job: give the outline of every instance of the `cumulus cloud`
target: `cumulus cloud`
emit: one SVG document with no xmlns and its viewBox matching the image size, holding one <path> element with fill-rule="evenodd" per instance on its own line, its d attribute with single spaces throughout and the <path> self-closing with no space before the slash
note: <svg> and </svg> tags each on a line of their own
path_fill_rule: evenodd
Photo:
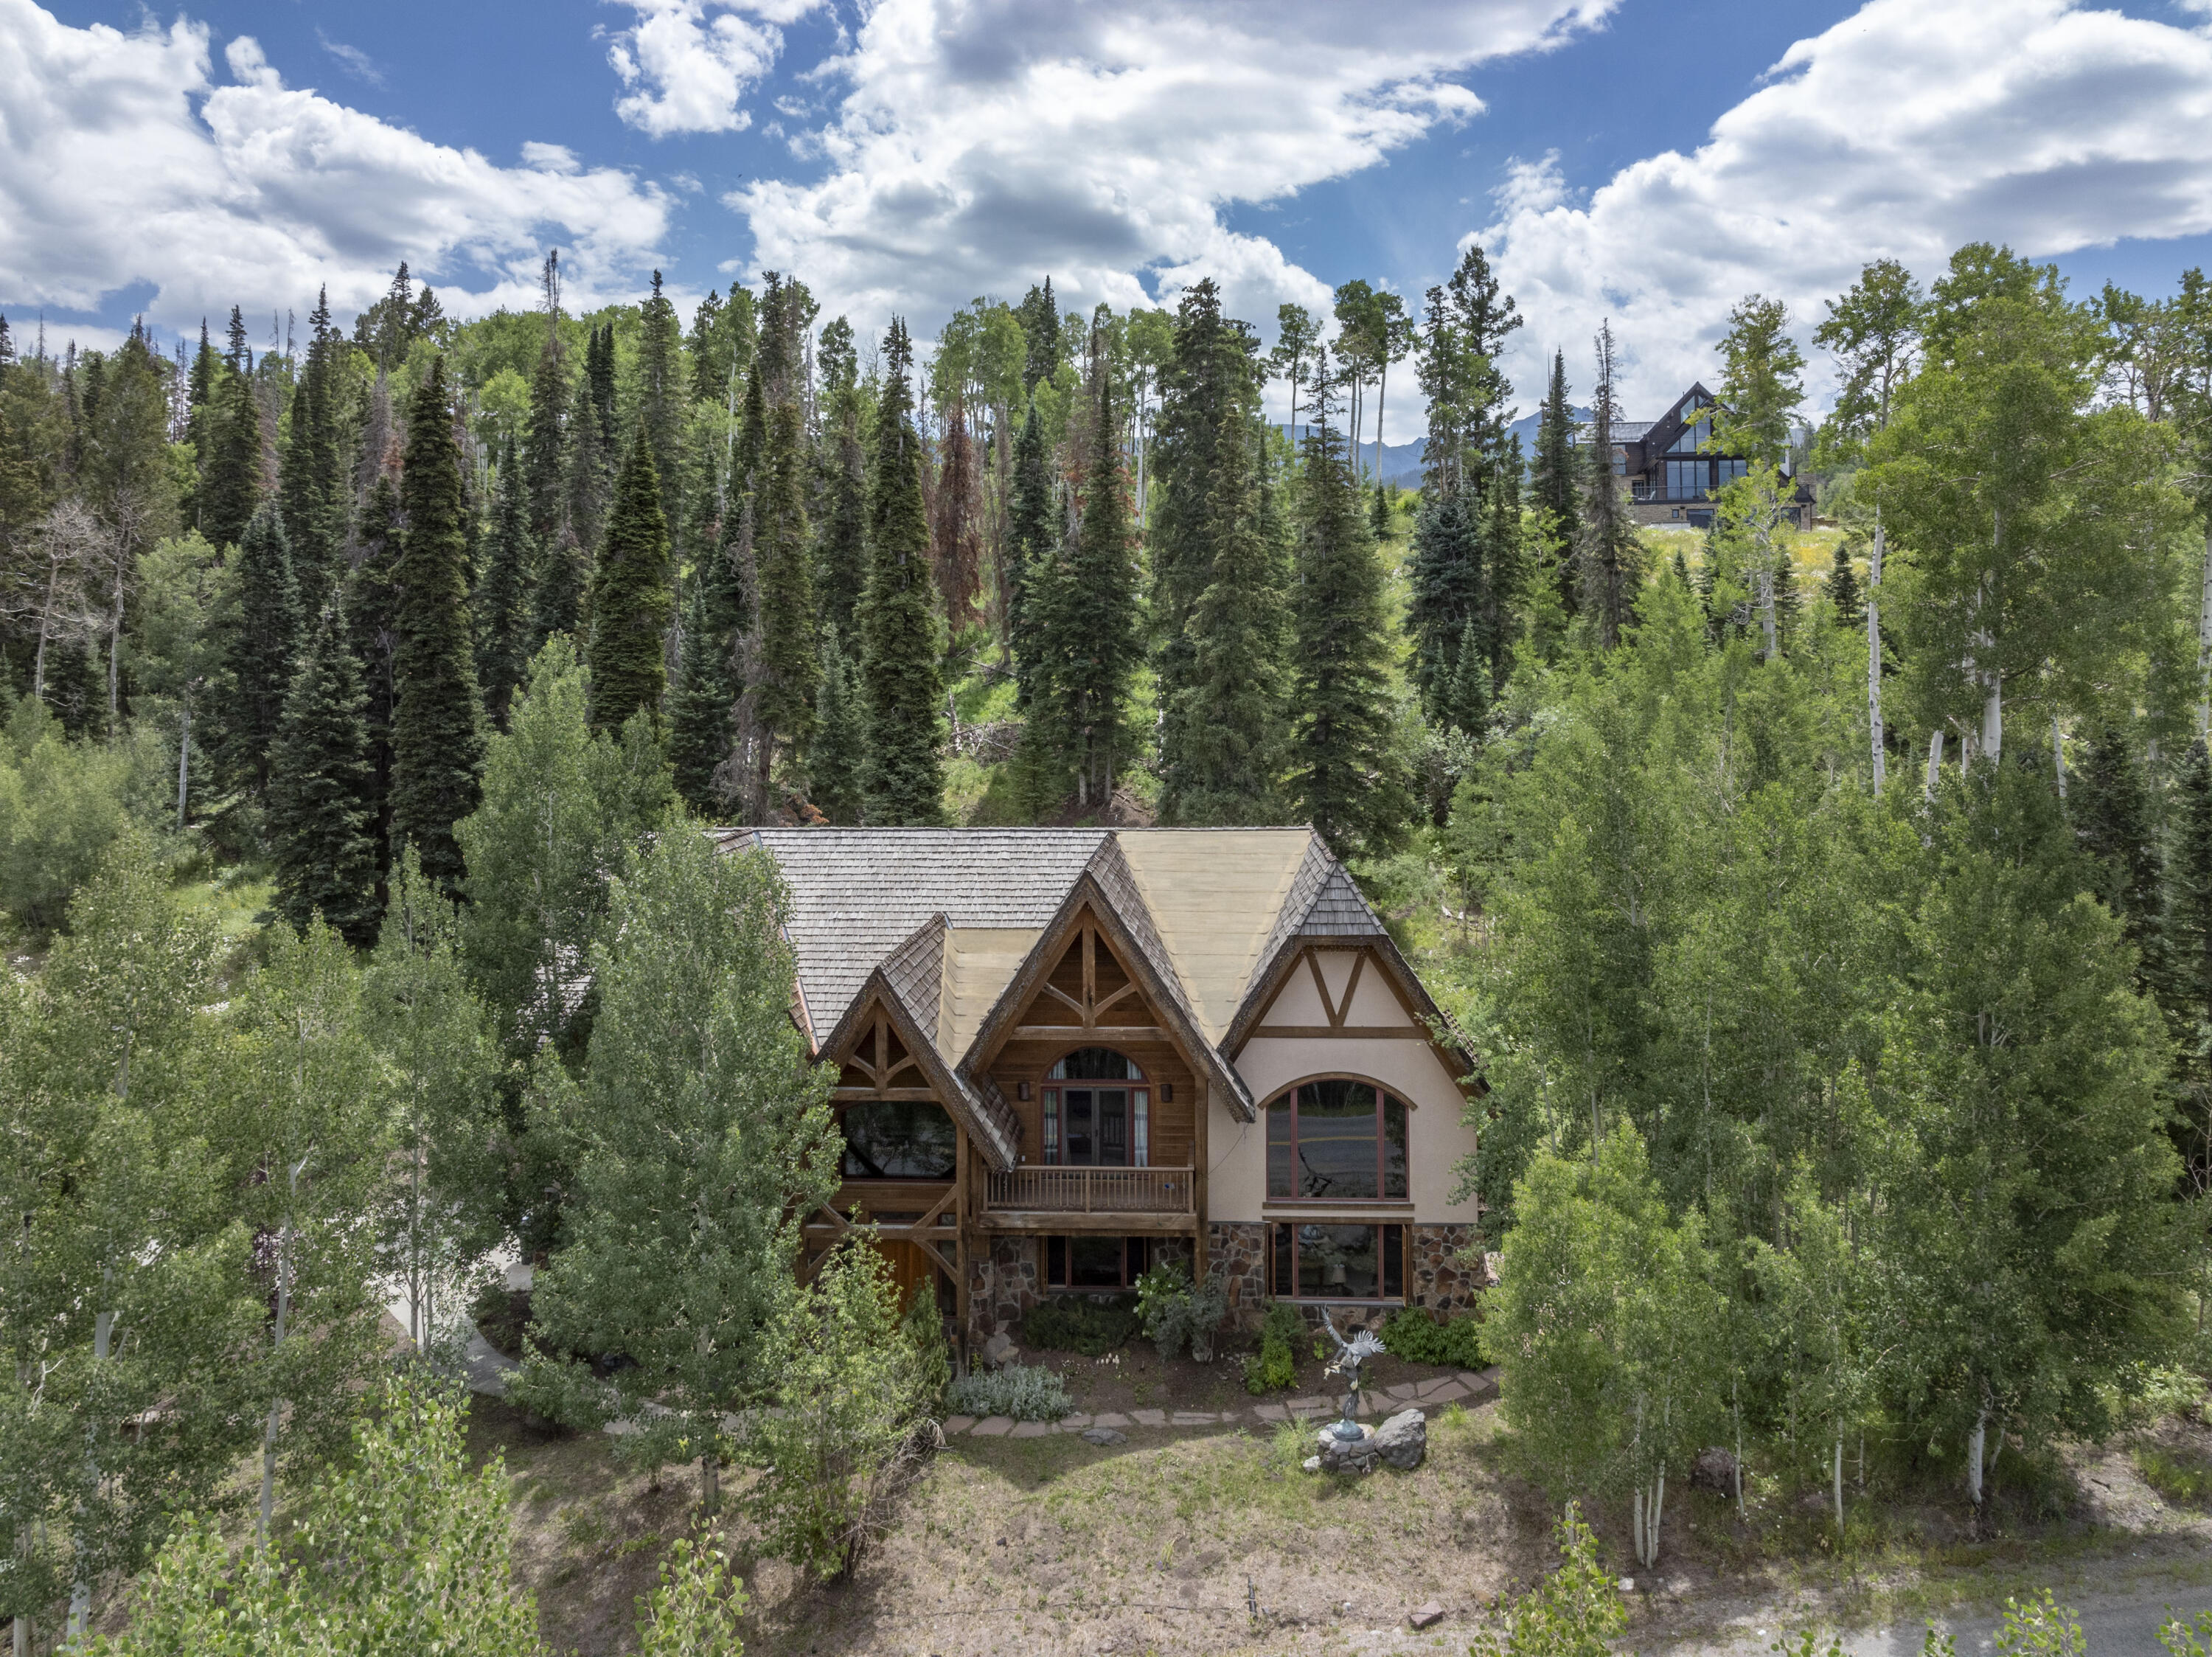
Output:
<svg viewBox="0 0 2212 1657">
<path fill-rule="evenodd" d="M 628 90 L 615 104 L 623 120 L 656 138 L 679 133 L 741 131 L 750 125 L 751 116 L 740 104 L 745 92 L 771 70 L 784 45 L 781 27 L 816 9 L 823 0 L 625 0 L 639 17 L 635 25 L 613 36 L 608 58 Z"/>
<path fill-rule="evenodd" d="M 1221 221 L 1225 204 L 1277 201 L 1309 185 L 1360 171 L 1442 123 L 1467 119 L 1482 106 L 1449 76 L 1480 62 L 1556 43 L 1607 15 L 1616 0 L 1402 0 L 1398 5 L 1349 7 L 1333 0 L 1119 0 L 1035 5 L 1025 0 L 881 0 L 844 54 L 818 71 L 843 89 L 828 124 L 793 137 L 797 155 L 825 170 L 811 181 L 758 180 L 725 198 L 747 217 L 756 238 L 755 266 L 800 271 L 827 304 L 873 326 L 896 310 L 926 320 L 1048 273 L 1070 302 L 1149 303 L 1147 283 L 1164 297 L 1203 274 L 1222 282 L 1231 313 L 1270 325 L 1279 302 L 1325 302 L 1328 289 L 1262 236 L 1231 232 Z"/>
<path fill-rule="evenodd" d="M 1514 338 L 1511 367 L 1526 401 L 1540 386 L 1553 345 L 1565 347 L 1571 380 L 1588 385 L 1590 335 L 1607 315 L 1632 356 L 1626 397 L 1632 417 L 1655 413 L 1694 377 L 1711 379 L 1729 306 L 1751 290 L 1784 298 L 1805 336 L 1869 259 L 1893 256 L 1927 278 L 1960 243 L 1990 239 L 2044 257 L 2128 237 L 2167 238 L 2212 229 L 2212 42 L 2195 31 L 2055 0 L 1872 0 L 1860 13 L 1789 49 L 1760 89 L 1723 115 L 1692 155 L 1668 151 L 1626 168 L 1578 203 L 1523 168 L 1498 192 L 1497 221 L 1478 233 L 1532 324 Z"/>
<path fill-rule="evenodd" d="M 573 251 L 577 296 L 629 296 L 667 230 L 669 198 L 619 169 L 585 168 L 557 145 L 526 146 L 522 167 L 501 167 L 474 150 L 441 145 L 305 89 L 289 88 L 252 38 L 234 39 L 224 50 L 231 82 L 213 82 L 209 29 L 188 20 L 126 34 L 108 27 L 69 27 L 29 0 L 0 1 L 0 303 L 93 310 L 119 288 L 149 283 L 154 319 L 182 328 L 239 302 L 250 311 L 304 307 L 323 283 L 341 314 L 374 301 L 399 259 L 434 277 L 449 306 L 463 311 L 532 302 L 539 247 L 550 241 Z"/>
</svg>

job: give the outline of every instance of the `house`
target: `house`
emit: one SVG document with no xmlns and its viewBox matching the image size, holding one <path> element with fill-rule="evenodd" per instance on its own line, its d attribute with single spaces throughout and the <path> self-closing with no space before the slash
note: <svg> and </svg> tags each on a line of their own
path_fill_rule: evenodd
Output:
<svg viewBox="0 0 2212 1657">
<path fill-rule="evenodd" d="M 970 1343 L 1017 1330 L 1025 1310 L 1054 1292 L 1117 1291 L 1162 1258 L 1223 1269 L 1235 1319 L 1250 1323 L 1270 1296 L 1340 1307 L 1358 1322 L 1403 1304 L 1453 1310 L 1471 1304 L 1476 1199 L 1460 1194 L 1474 1060 L 1346 872 L 1311 830 L 832 829 L 720 830 L 725 850 L 765 849 L 789 889 L 787 933 L 796 959 L 793 1016 L 819 1059 L 836 1065 L 844 1177 L 833 1201 L 802 1222 L 807 1266 L 865 1216 L 904 1284 L 933 1280 Z"/>
<path fill-rule="evenodd" d="M 1613 425 L 1613 471 L 1629 483 L 1633 520 L 1639 524 L 1710 527 L 1714 520 L 1716 495 L 1729 483 L 1747 474 L 1750 464 L 1746 458 L 1706 451 L 1712 440 L 1712 412 L 1717 399 L 1699 382 L 1680 396 L 1657 421 L 1620 421 Z M 1814 496 L 1810 488 L 1796 482 L 1786 515 L 1794 525 L 1809 524 Z M 1589 429 L 1586 424 L 1577 434 L 1586 437 Z"/>
</svg>

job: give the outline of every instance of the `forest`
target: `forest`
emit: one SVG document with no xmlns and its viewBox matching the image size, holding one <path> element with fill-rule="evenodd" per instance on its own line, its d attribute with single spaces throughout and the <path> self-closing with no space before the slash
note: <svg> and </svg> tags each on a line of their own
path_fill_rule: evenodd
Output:
<svg viewBox="0 0 2212 1657">
<path fill-rule="evenodd" d="M 1527 453 L 1500 356 L 1524 320 L 1474 245 L 1419 303 L 1353 280 L 1327 313 L 1237 320 L 1204 279 L 1162 309 L 1063 311 L 1051 285 L 869 338 L 779 271 L 678 313 L 658 276 L 639 302 L 572 314 L 550 253 L 538 308 L 458 321 L 406 271 L 346 329 L 322 302 L 263 348 L 242 316 L 166 356 L 142 326 L 108 352 L 0 339 L 0 1603 L 17 1646 L 302 1652 L 316 1617 L 381 1620 L 363 1650 L 537 1651 L 491 1475 L 465 1465 L 452 1380 L 495 1255 L 555 1261 L 519 1396 L 571 1426 L 629 1420 L 617 1452 L 641 1467 L 699 1463 L 702 1506 L 741 1508 L 766 1550 L 830 1582 L 849 1575 L 916 1473 L 954 1356 L 861 1249 L 796 1285 L 791 1215 L 834 1182 L 828 1087 L 793 1027 L 774 874 L 686 829 L 719 824 L 1312 824 L 1342 856 L 1480 1052 L 1480 1149 L 1462 1170 L 1499 1270 L 1481 1318 L 1518 1464 L 1554 1498 L 1621 1502 L 1644 1566 L 1702 1448 L 1825 1496 L 1840 1544 L 1870 1477 L 1948 1490 L 1978 1515 L 2052 1489 L 2058 1447 L 2203 1398 L 2212 1119 L 2212 294 L 2191 271 L 2170 299 L 2071 295 L 2055 269 L 1977 243 L 1925 282 L 1885 259 L 1809 318 L 1747 295 L 1713 349 L 1711 452 L 1746 458 L 1702 529 L 1639 525 L 1613 443 L 1626 340 L 1555 356 Z M 639 1624 L 643 1650 L 729 1649 L 744 1599 L 725 1556 L 680 1544 Z M 1391 393 L 1425 411 L 1419 487 L 1377 475 Z M 388 1302 L 404 1311 L 409 1362 L 378 1333 Z"/>
</svg>

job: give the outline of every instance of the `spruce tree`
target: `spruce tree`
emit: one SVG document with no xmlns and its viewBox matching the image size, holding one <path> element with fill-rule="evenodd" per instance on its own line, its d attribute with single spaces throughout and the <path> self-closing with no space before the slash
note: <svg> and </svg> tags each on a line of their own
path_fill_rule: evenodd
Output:
<svg viewBox="0 0 2212 1657">
<path fill-rule="evenodd" d="M 526 669 L 534 571 L 526 478 L 515 443 L 511 436 L 504 441 L 499 457 L 493 526 L 473 606 L 478 631 L 477 663 L 486 715 L 497 728 L 505 729 L 509 700 Z"/>
<path fill-rule="evenodd" d="M 358 559 L 345 588 L 344 617 L 348 643 L 362 670 L 370 779 L 368 800 L 368 825 L 378 870 L 389 869 L 393 733 L 398 700 L 399 570 L 403 543 L 398 521 L 400 496 L 390 477 L 379 475 L 370 487 L 360 513 Z"/>
<path fill-rule="evenodd" d="M 1865 606 L 1855 570 L 1848 541 L 1838 543 L 1832 567 L 1824 588 L 1838 626 L 1843 631 L 1854 633 L 1864 631 Z"/>
<path fill-rule="evenodd" d="M 674 491 L 680 476 L 680 439 L 690 389 L 683 362 L 680 327 L 672 305 L 663 292 L 661 271 L 653 271 L 650 294 L 641 306 L 637 363 L 639 400 L 637 416 L 647 436 L 662 498 L 664 520 L 673 526 L 680 516 Z"/>
<path fill-rule="evenodd" d="M 1012 486 L 1012 502 L 1006 540 L 1009 636 L 1015 673 L 1018 707 L 1027 707 L 1042 646 L 1036 629 L 1040 612 L 1033 603 L 1035 582 L 1057 552 L 1057 515 L 1053 478 L 1048 460 L 1042 428 L 1033 398 L 1030 400 L 1015 447 Z"/>
<path fill-rule="evenodd" d="M 835 624 L 825 627 L 823 639 L 812 744 L 808 760 L 809 798 L 832 824 L 848 825 L 859 823 L 862 805 L 861 781 L 865 748 L 864 707 L 854 667 L 844 651 Z"/>
<path fill-rule="evenodd" d="M 1532 468 L 1531 493 L 1559 575 L 1559 597 L 1568 615 L 1575 614 L 1580 596 L 1572 553 L 1580 540 L 1582 484 L 1574 442 L 1575 423 L 1570 405 L 1563 351 L 1556 350 L 1547 393 L 1541 409 Z"/>
<path fill-rule="evenodd" d="M 1625 628 L 1635 619 L 1635 601 L 1642 580 L 1643 550 L 1632 518 L 1625 481 L 1615 471 L 1613 432 L 1620 417 L 1617 397 L 1615 344 L 1607 321 L 1597 335 L 1598 380 L 1594 391 L 1590 441 L 1583 452 L 1582 520 L 1577 546 L 1582 608 L 1591 617 L 1599 645 L 1609 649 L 1620 643 Z"/>
<path fill-rule="evenodd" d="M 1471 644 L 1482 657 L 1486 643 L 1481 624 L 1487 598 L 1486 539 L 1480 501 L 1464 487 L 1448 487 L 1426 490 L 1416 517 L 1407 572 L 1408 588 L 1407 624 L 1413 639 L 1413 676 L 1428 719 L 1440 727 L 1451 725 L 1463 649 Z"/>
<path fill-rule="evenodd" d="M 556 633 L 581 641 L 588 627 L 592 555 L 604 532 L 611 485 L 611 416 L 599 400 L 598 375 L 602 359 L 602 330 L 592 330 L 585 371 L 577 380 L 568 423 L 568 449 L 562 480 L 562 496 L 552 541 L 541 546 L 538 574 L 532 600 L 531 645 L 532 656 Z"/>
<path fill-rule="evenodd" d="M 367 702 L 359 662 L 327 612 L 318 624 L 308 654 L 293 683 L 273 752 L 269 814 L 277 912 L 303 935 L 318 915 L 358 949 L 374 942 L 380 914 L 376 895 L 379 871 L 369 819 L 374 781 L 365 711 Z"/>
<path fill-rule="evenodd" d="M 231 562 L 236 607 L 222 655 L 222 692 L 218 700 L 220 771 L 227 788 L 259 798 L 270 783 L 271 757 L 299 655 L 302 627 L 299 596 L 281 515 L 273 502 L 257 510 L 243 532 Z"/>
<path fill-rule="evenodd" d="M 1386 621 L 1382 569 L 1362 516 L 1343 434 L 1328 422 L 1326 401 L 1316 408 L 1320 423 L 1306 438 L 1298 497 L 1294 706 L 1297 716 L 1290 782 L 1297 808 L 1341 856 L 1388 849 L 1401 837 L 1413 805 L 1395 747 L 1389 672 L 1391 643 Z"/>
<path fill-rule="evenodd" d="M 333 595 L 338 574 L 343 474 L 333 404 L 337 352 L 343 343 L 332 327 L 325 289 L 320 292 L 309 320 L 310 338 L 305 363 L 290 405 L 288 432 L 280 465 L 280 492 L 304 614 L 317 617 Z"/>
<path fill-rule="evenodd" d="M 711 821 L 723 811 L 723 793 L 714 779 L 731 747 L 732 698 L 729 693 L 726 643 L 708 627 L 705 600 L 701 584 L 695 581 L 687 600 L 677 682 L 670 698 L 668 754 L 675 789 L 695 813 Z"/>
<path fill-rule="evenodd" d="M 2212 759 L 2202 740 L 2193 743 L 2178 775 L 2171 855 L 2167 860 L 2165 1008 L 2175 1051 L 2179 1099 L 2172 1133 L 2196 1191 L 2203 1191 L 2212 1180 Z"/>
<path fill-rule="evenodd" d="M 2090 740 L 2085 763 L 2074 780 L 2068 803 L 2078 843 L 2091 862 L 2093 890 L 2122 921 L 2124 935 L 2137 952 L 2136 982 L 2147 992 L 2162 995 L 2166 980 L 2164 944 L 2163 862 L 2142 771 L 2125 734 L 2109 722 L 2099 728 Z"/>
<path fill-rule="evenodd" d="M 815 642 L 817 625 L 805 506 L 806 465 L 799 409 L 795 400 L 779 403 L 770 419 L 768 448 L 755 497 L 757 508 L 755 562 L 758 582 L 758 639 L 749 654 L 752 673 L 749 686 L 763 735 L 757 752 L 759 797 L 765 799 L 771 752 L 780 746 L 794 762 L 804 751 L 812 728 L 818 668 Z"/>
<path fill-rule="evenodd" d="M 617 730 L 632 713 L 641 710 L 658 722 L 666 674 L 664 639 L 672 606 L 669 538 L 648 435 L 641 423 L 623 462 L 597 564 L 592 603 L 590 649 L 592 718 L 596 729 Z"/>
<path fill-rule="evenodd" d="M 929 825 L 943 821 L 943 776 L 937 746 L 943 689 L 939 637 L 940 611 L 931 569 L 928 532 L 922 496 L 921 441 L 912 424 L 911 346 L 903 320 L 894 319 L 885 341 L 886 375 L 880 400 L 869 511 L 867 576 L 856 618 L 860 628 L 866 745 L 862 774 L 865 819 L 877 825 Z"/>
<path fill-rule="evenodd" d="M 854 637 L 854 610 L 866 578 L 867 515 L 866 459 L 861 436 L 858 389 L 848 384 L 831 387 L 832 427 L 825 437 L 827 477 L 823 486 L 825 503 L 819 547 L 816 587 L 823 625 L 848 641 Z"/>
<path fill-rule="evenodd" d="M 544 266 L 545 328 L 532 381 L 530 406 L 520 458 L 527 522 L 533 545 L 542 548 L 556 545 L 563 511 L 563 472 L 568 442 L 568 417 L 571 395 L 565 356 L 561 340 L 557 253 L 549 252 Z"/>
<path fill-rule="evenodd" d="M 259 503 L 261 492 L 262 437 L 259 411 L 249 376 L 227 369 L 221 373 L 216 416 L 211 423 L 212 457 L 204 463 L 198 493 L 200 531 L 217 548 L 239 545 Z"/>
<path fill-rule="evenodd" d="M 425 876 L 449 891 L 458 888 L 465 870 L 453 825 L 476 808 L 483 757 L 483 733 L 472 656 L 464 485 L 441 353 L 411 399 L 399 497 L 405 528 L 400 566 L 395 669 L 398 696 L 394 718 L 391 830 L 395 841 L 414 844 Z"/>
</svg>

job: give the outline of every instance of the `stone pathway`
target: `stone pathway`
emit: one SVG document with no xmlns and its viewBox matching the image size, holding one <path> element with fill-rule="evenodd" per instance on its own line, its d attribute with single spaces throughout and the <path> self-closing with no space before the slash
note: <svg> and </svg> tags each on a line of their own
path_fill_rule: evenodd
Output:
<svg viewBox="0 0 2212 1657">
<path fill-rule="evenodd" d="M 1342 1398 L 1310 1396 L 1223 1411 L 1144 1409 L 1127 1412 L 1073 1413 L 1056 1422 L 1016 1422 L 1009 1417 L 954 1416 L 942 1423 L 945 1435 L 1029 1439 L 1103 1428 L 1127 1432 L 1137 1429 L 1182 1429 L 1256 1425 L 1269 1427 L 1291 1420 L 1308 1421 L 1334 1417 L 1341 1412 Z M 1454 1402 L 1477 1403 L 1496 1395 L 1498 1370 L 1494 1368 L 1480 1372 L 1462 1371 L 1422 1382 L 1407 1382 L 1363 1394 L 1363 1416 L 1382 1417 L 1412 1404 L 1431 1410 Z"/>
</svg>

